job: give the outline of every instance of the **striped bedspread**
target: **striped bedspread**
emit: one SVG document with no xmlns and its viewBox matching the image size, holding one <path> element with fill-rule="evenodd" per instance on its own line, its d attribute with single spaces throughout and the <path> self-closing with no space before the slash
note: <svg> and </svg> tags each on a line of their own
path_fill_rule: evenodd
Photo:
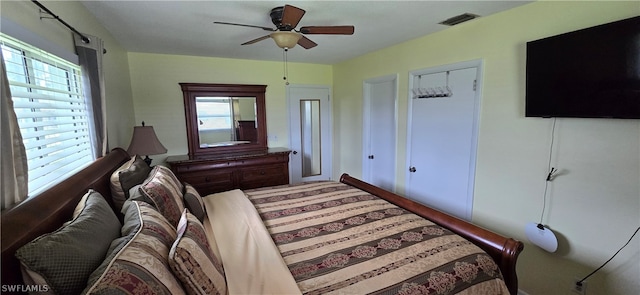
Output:
<svg viewBox="0 0 640 295">
<path fill-rule="evenodd" d="M 361 190 L 338 182 L 326 181 L 244 191 L 256 208 L 294 278 L 303 294 L 325 294 L 330 293 L 351 294 L 509 294 L 498 268 L 489 256 L 476 246 L 459 236 L 433 223 Z"/>
</svg>

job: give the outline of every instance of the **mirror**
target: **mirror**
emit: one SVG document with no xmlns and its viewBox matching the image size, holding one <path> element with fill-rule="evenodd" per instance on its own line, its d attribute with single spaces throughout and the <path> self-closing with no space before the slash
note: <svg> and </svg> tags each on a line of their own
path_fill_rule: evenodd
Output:
<svg viewBox="0 0 640 295">
<path fill-rule="evenodd" d="M 193 83 L 180 83 L 183 93 L 189 151 L 189 155 L 216 154 L 236 152 L 264 151 L 267 147 L 266 138 L 265 93 L 266 85 L 213 84 Z"/>
<path fill-rule="evenodd" d="M 199 96 L 195 97 L 196 105 L 196 112 L 198 123 L 198 128 L 199 146 L 202 148 L 238 145 L 248 144 L 257 142 L 257 131 L 255 101 L 255 97 L 220 97 Z"/>
<path fill-rule="evenodd" d="M 300 100 L 300 107 L 301 131 L 302 177 L 309 177 L 319 175 L 321 174 L 321 161 L 320 157 L 321 153 L 321 147 L 320 138 L 321 134 L 320 113 L 320 100 Z"/>
</svg>

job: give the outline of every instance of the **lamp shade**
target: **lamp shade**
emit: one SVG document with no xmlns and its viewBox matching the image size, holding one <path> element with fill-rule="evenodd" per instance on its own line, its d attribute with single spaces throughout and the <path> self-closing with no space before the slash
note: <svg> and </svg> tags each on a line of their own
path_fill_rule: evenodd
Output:
<svg viewBox="0 0 640 295">
<path fill-rule="evenodd" d="M 271 37 L 280 48 L 293 48 L 297 43 L 302 36 L 298 33 L 289 31 L 278 31 L 270 34 Z"/>
<path fill-rule="evenodd" d="M 152 155 L 163 154 L 167 152 L 167 150 L 158 139 L 152 126 L 144 126 L 144 121 L 142 126 L 135 126 L 131 142 L 127 150 L 130 155 Z"/>
</svg>

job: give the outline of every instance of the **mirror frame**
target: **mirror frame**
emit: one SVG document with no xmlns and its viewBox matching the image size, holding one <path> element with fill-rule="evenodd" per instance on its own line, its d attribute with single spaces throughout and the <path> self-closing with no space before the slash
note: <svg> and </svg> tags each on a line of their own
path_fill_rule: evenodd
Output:
<svg viewBox="0 0 640 295">
<path fill-rule="evenodd" d="M 265 99 L 266 85 L 223 84 L 195 83 L 178 83 L 181 87 L 183 94 L 189 156 L 206 155 L 214 155 L 263 151 L 267 151 L 267 137 Z M 204 148 L 200 146 L 198 127 L 198 122 L 196 108 L 196 98 L 201 96 L 218 97 L 256 97 L 257 143 L 252 143 L 233 146 L 221 146 Z"/>
</svg>

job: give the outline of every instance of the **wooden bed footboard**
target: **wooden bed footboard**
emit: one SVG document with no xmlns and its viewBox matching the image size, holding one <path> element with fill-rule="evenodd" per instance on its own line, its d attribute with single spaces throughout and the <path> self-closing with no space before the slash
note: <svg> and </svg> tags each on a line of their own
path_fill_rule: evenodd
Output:
<svg viewBox="0 0 640 295">
<path fill-rule="evenodd" d="M 1 236 L 1 285 L 24 285 L 21 275 L 20 263 L 15 256 L 16 250 L 30 241 L 43 234 L 54 231 L 71 218 L 74 209 L 79 201 L 89 189 L 93 189 L 101 193 L 112 206 L 110 187 L 110 176 L 114 171 L 129 159 L 127 152 L 120 148 L 116 148 L 69 178 L 38 195 L 32 197 L 13 207 L 2 211 L 1 216 L 2 231 Z"/>
<path fill-rule="evenodd" d="M 394 204 L 410 211 L 450 230 L 474 243 L 489 254 L 499 266 L 504 278 L 506 284 L 511 294 L 517 294 L 518 290 L 518 281 L 516 271 L 516 265 L 517 259 L 524 246 L 522 242 L 510 238 L 504 237 L 495 233 L 465 221 L 428 207 L 360 180 L 352 177 L 345 173 L 340 177 L 340 182 L 353 186 L 384 199 Z"/>
</svg>

